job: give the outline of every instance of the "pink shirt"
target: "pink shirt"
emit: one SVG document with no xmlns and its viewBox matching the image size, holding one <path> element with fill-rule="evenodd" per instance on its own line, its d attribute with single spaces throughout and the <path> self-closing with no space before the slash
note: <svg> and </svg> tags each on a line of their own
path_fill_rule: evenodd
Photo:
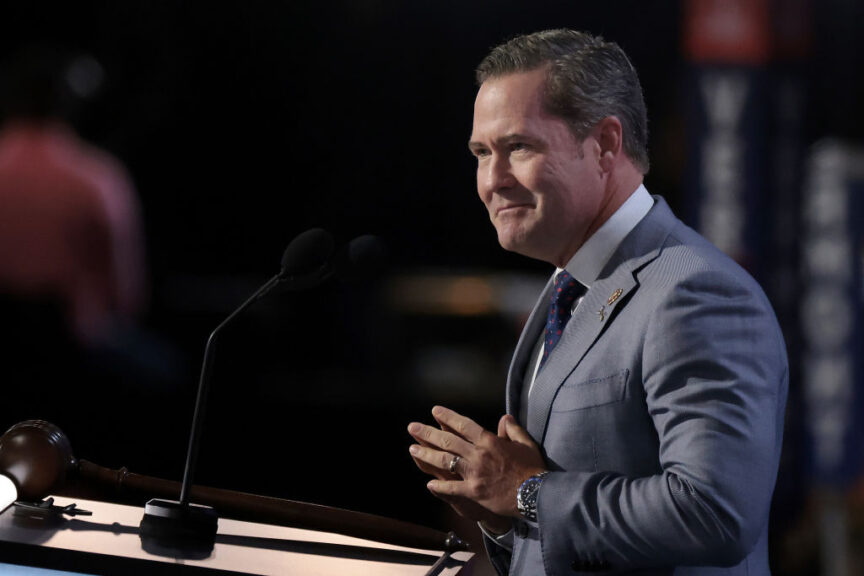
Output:
<svg viewBox="0 0 864 576">
<path fill-rule="evenodd" d="M 11 123 L 0 132 L 0 290 L 13 294 L 43 295 L 59 299 L 67 308 L 72 330 L 85 339 L 99 338 L 113 317 L 130 317 L 140 311 L 145 296 L 142 230 L 138 204 L 130 179 L 118 161 L 106 153 L 88 145 L 60 123 Z"/>
</svg>

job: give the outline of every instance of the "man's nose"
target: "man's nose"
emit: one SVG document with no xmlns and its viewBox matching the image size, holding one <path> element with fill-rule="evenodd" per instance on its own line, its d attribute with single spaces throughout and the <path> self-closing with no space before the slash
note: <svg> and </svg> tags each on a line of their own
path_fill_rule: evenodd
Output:
<svg viewBox="0 0 864 576">
<path fill-rule="evenodd" d="M 491 193 L 514 186 L 515 180 L 510 163 L 506 157 L 498 155 L 493 155 L 488 162 L 483 175 L 483 186 L 486 192 Z"/>
</svg>

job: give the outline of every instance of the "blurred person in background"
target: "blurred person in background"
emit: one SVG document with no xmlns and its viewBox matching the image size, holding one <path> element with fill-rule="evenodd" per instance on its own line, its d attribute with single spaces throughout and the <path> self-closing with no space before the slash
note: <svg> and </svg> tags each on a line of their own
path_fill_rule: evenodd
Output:
<svg viewBox="0 0 864 576">
<path fill-rule="evenodd" d="M 148 293 L 144 256 L 144 243 L 139 203 L 130 176 L 117 158 L 78 137 L 73 124 L 77 109 L 102 81 L 101 68 L 93 58 L 72 58 L 58 50 L 41 45 L 24 48 L 0 64 L 0 318 L 0 351 L 4 400 L 0 428 L 26 418 L 52 419 L 73 429 L 100 403 L 93 398 L 130 394 L 124 384 L 135 378 L 142 382 L 142 340 L 134 335 L 140 314 L 144 311 Z"/>
<path fill-rule="evenodd" d="M 3 123 L 0 132 L 0 289 L 5 295 L 53 299 L 61 306 L 70 331 L 84 346 L 109 341 L 116 323 L 133 322 L 144 306 L 146 293 L 142 228 L 138 199 L 131 180 L 122 164 L 114 156 L 80 139 L 71 125 L 74 102 L 84 95 L 76 94 L 73 83 L 74 61 L 65 62 L 59 54 L 46 48 L 31 48 L 18 53 L 2 70 L 2 101 Z"/>
</svg>

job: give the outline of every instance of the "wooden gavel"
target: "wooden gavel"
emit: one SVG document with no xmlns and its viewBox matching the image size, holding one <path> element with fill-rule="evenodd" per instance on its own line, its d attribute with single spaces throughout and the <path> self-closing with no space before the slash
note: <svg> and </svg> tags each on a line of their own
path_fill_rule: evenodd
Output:
<svg viewBox="0 0 864 576">
<path fill-rule="evenodd" d="M 132 473 L 125 468 L 111 470 L 74 457 L 69 440 L 57 426 L 42 420 L 28 420 L 12 426 L 0 439 L 0 473 L 9 477 L 16 486 L 20 501 L 39 501 L 51 494 L 60 494 L 68 487 L 96 489 L 107 498 L 139 494 L 151 497 L 177 499 L 181 490 L 181 483 Z M 335 533 L 413 548 L 452 551 L 468 550 L 469 545 L 452 532 L 446 533 L 430 528 L 381 516 L 320 505 L 201 486 L 191 486 L 191 501 L 213 507 L 221 517 Z"/>
</svg>

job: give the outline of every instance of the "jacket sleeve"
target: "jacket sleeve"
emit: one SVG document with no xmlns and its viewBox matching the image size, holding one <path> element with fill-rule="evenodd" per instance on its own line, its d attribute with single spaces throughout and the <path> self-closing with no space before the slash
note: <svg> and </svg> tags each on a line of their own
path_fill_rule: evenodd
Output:
<svg viewBox="0 0 864 576">
<path fill-rule="evenodd" d="M 509 573 L 512 555 L 512 550 L 503 546 L 494 539 L 484 533 L 483 536 L 483 543 L 490 561 L 499 576 L 507 576 Z"/>
<path fill-rule="evenodd" d="M 649 316 L 643 345 L 641 373 L 647 409 L 659 439 L 659 473 L 645 477 L 630 477 L 612 472 L 559 471 L 548 474 L 538 494 L 538 519 L 544 562 L 550 575 L 569 574 L 571 563 L 599 563 L 621 569 L 678 565 L 735 565 L 748 555 L 765 528 L 779 461 L 788 375 L 784 343 L 767 299 L 755 283 L 705 271 L 680 283 L 663 296 Z"/>
</svg>

